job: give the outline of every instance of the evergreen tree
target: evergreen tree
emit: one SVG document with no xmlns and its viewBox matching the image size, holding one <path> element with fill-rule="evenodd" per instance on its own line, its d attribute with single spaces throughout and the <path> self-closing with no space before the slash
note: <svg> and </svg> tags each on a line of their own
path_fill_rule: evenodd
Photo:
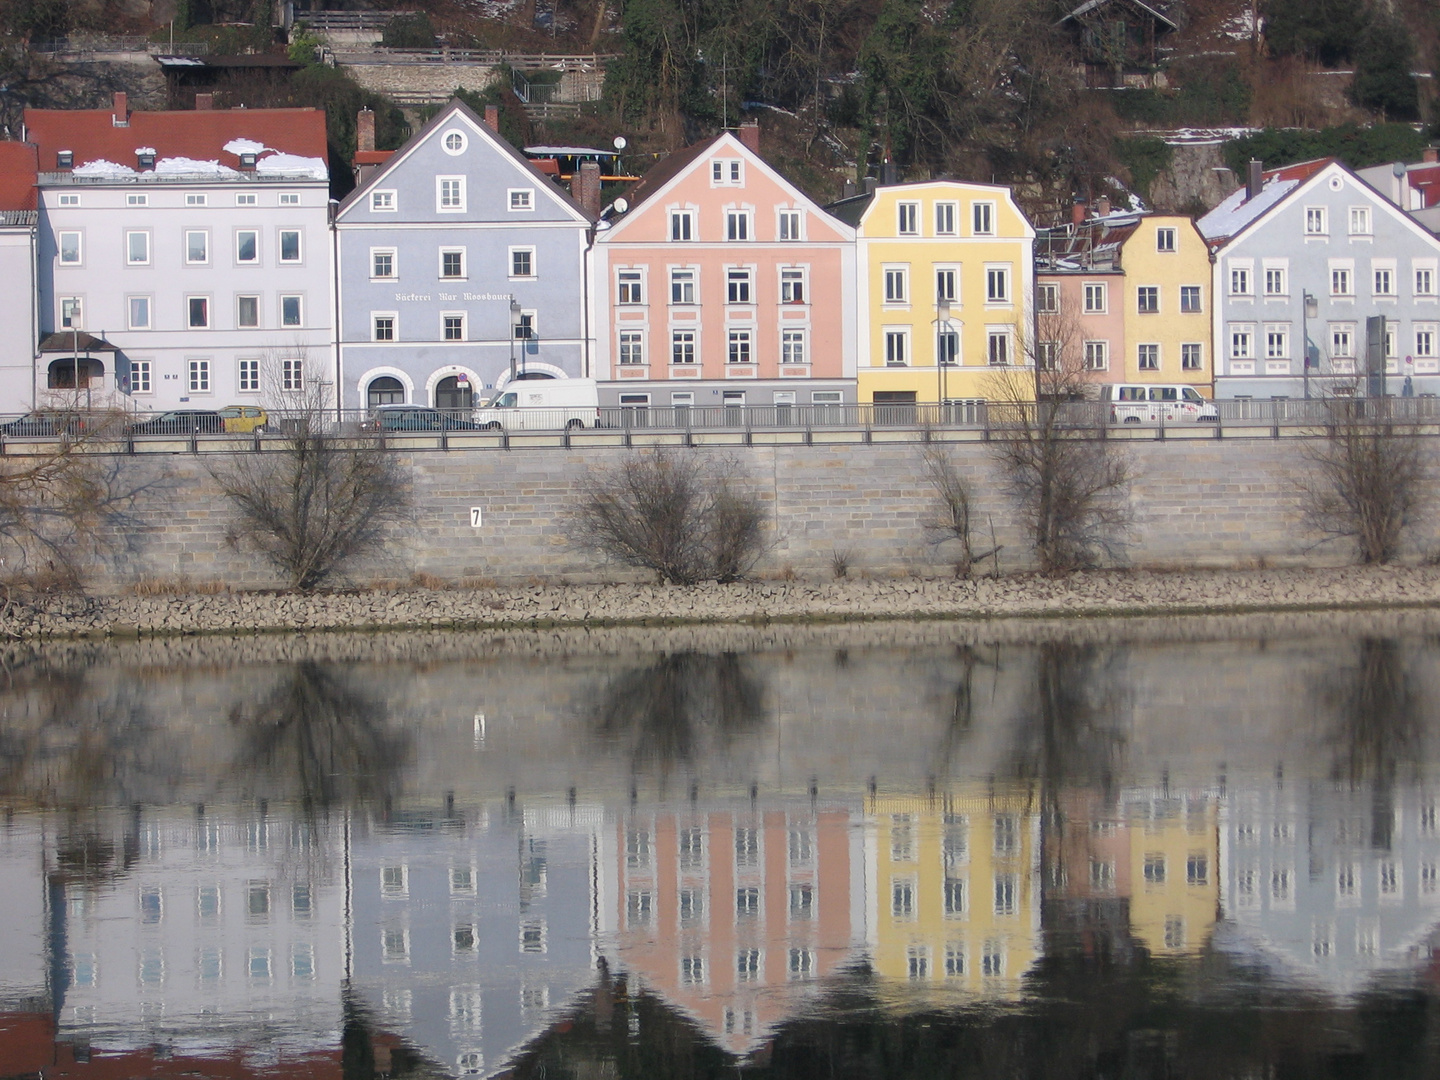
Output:
<svg viewBox="0 0 1440 1080">
<path fill-rule="evenodd" d="M 1382 113 L 1389 120 L 1416 120 L 1419 114 L 1418 89 L 1412 71 L 1415 49 L 1409 30 L 1396 18 L 1378 13 L 1370 20 L 1355 47 L 1355 73 L 1351 93 L 1357 105 Z"/>
<path fill-rule="evenodd" d="M 1277 55 L 1294 55 L 1311 57 L 1329 68 L 1351 60 L 1357 42 L 1370 18 L 1362 0 L 1268 0 L 1263 6 L 1265 37 L 1271 51 Z"/>
</svg>

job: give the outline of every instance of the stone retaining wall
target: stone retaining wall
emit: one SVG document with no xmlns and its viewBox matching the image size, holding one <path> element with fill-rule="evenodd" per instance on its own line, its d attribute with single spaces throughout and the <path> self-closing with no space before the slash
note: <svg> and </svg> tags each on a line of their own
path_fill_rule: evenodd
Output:
<svg viewBox="0 0 1440 1080">
<path fill-rule="evenodd" d="M 569 544 L 562 525 L 584 474 L 621 461 L 623 449 L 397 452 L 413 481 L 413 520 L 395 532 L 384 556 L 351 568 L 353 582 L 404 581 L 419 573 L 449 582 L 516 583 L 530 580 L 635 581 L 643 575 L 601 561 Z M 1127 497 L 1134 517 L 1123 564 L 1151 568 L 1339 565 L 1351 558 L 1343 545 L 1314 546 L 1319 537 L 1304 527 L 1300 489 L 1307 439 L 1225 439 L 1126 443 L 1136 475 Z M 929 542 L 924 525 L 934 494 L 921 477 L 919 443 L 879 445 L 787 446 L 684 451 L 728 457 L 768 508 L 770 546 L 757 573 L 828 581 L 836 553 L 847 555 L 852 575 L 945 576 L 952 556 Z M 222 456 L 177 454 L 117 458 L 122 483 L 146 486 L 125 526 L 112 537 L 115 555 L 92 575 L 95 590 L 125 588 L 143 580 L 217 582 L 233 587 L 264 588 L 283 584 L 268 566 L 226 542 L 233 512 L 207 471 Z M 979 545 L 988 547 L 992 527 L 1005 573 L 1031 567 L 1031 552 L 986 446 L 968 442 L 951 447 L 954 460 L 973 486 Z M 1417 530 L 1414 556 L 1439 546 L 1428 530 Z M 482 527 L 471 528 L 471 508 L 481 508 Z"/>
</svg>

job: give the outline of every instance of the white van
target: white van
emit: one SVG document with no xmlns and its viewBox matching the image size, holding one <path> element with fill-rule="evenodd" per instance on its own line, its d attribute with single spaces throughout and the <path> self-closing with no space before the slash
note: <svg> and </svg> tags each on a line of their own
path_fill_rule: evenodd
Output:
<svg viewBox="0 0 1440 1080">
<path fill-rule="evenodd" d="M 1205 400 L 1192 386 L 1181 384 L 1119 384 L 1101 386 L 1101 401 L 1109 403 L 1111 423 L 1203 422 L 1218 423 L 1218 413 L 1214 403 Z"/>
<path fill-rule="evenodd" d="M 474 420 L 481 428 L 515 430 L 555 430 L 598 425 L 599 415 L 597 382 L 592 379 L 541 379 L 517 381 L 509 384 L 489 402 L 476 410 Z"/>
</svg>

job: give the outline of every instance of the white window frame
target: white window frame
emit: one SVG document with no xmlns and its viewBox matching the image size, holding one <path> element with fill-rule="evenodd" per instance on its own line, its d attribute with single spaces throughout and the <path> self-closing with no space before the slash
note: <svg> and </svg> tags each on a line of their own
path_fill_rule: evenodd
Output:
<svg viewBox="0 0 1440 1080">
<path fill-rule="evenodd" d="M 1182 371 L 1199 371 L 1204 370 L 1204 360 L 1203 343 L 1187 342 L 1181 344 Z M 1191 362 L 1193 356 L 1195 362 Z"/>
<path fill-rule="evenodd" d="M 755 275 L 753 269 L 749 267 L 729 266 L 726 270 L 726 282 L 725 303 L 729 306 L 753 306 L 755 302 Z M 736 299 L 737 287 L 743 288 L 744 299 Z"/>
<path fill-rule="evenodd" d="M 687 243 L 694 242 L 698 239 L 697 216 L 695 209 L 687 207 L 669 208 L 667 236 L 671 242 Z"/>
<path fill-rule="evenodd" d="M 1205 310 L 1204 306 L 1203 285 L 1181 285 L 1180 290 L 1180 314 L 1202 314 Z M 1188 308 L 1185 303 L 1186 297 L 1186 290 L 1194 290 L 1194 294 L 1198 300 L 1197 306 L 1193 308 Z"/>
<path fill-rule="evenodd" d="M 1398 299 L 1398 270 L 1396 260 L 1390 259 L 1372 260 L 1371 271 L 1372 295 L 1378 299 Z M 1387 279 L 1383 284 L 1388 284 L 1388 289 L 1382 291 L 1380 287 L 1382 283 L 1381 274 L 1386 275 Z"/>
<path fill-rule="evenodd" d="M 58 205 L 64 207 L 77 207 L 81 205 L 81 198 L 79 194 L 71 193 L 61 193 L 58 197 Z"/>
<path fill-rule="evenodd" d="M 1229 296 L 1239 298 L 1254 298 L 1254 267 L 1252 262 L 1248 260 L 1240 261 L 1236 260 L 1229 263 L 1227 268 L 1229 275 Z"/>
<path fill-rule="evenodd" d="M 1103 282 L 1084 282 L 1082 286 L 1082 305 L 1084 314 L 1108 314 L 1108 283 Z"/>
<path fill-rule="evenodd" d="M 149 266 L 152 262 L 152 235 L 149 229 L 134 229 L 125 231 L 125 250 L 126 264 L 130 266 Z M 133 250 L 131 246 L 131 238 L 136 236 L 143 237 L 144 245 L 144 256 L 140 259 L 133 258 Z"/>
<path fill-rule="evenodd" d="M 1008 306 L 1014 303 L 1013 278 L 1013 267 L 1009 264 L 985 264 L 986 284 L 986 306 Z M 998 280 L 1001 286 L 998 296 L 994 286 Z"/>
<path fill-rule="evenodd" d="M 1437 260 L 1413 260 L 1412 265 L 1412 285 L 1415 298 L 1433 300 L 1440 294 L 1437 290 Z"/>
<path fill-rule="evenodd" d="M 1440 355 L 1436 348 L 1437 334 L 1440 330 L 1434 323 L 1418 323 L 1413 326 L 1414 346 L 1414 355 L 1418 358 L 1434 358 Z"/>
<path fill-rule="evenodd" d="M 398 280 L 398 249 L 393 247 L 370 248 L 370 281 L 391 281 Z M 379 257 L 388 257 L 390 273 L 386 274 L 377 274 L 376 269 L 376 262 Z"/>
<path fill-rule="evenodd" d="M 56 232 L 56 254 L 57 262 L 63 266 L 83 266 L 84 242 L 84 235 L 82 230 L 62 230 Z M 66 237 L 74 237 L 74 259 L 65 259 Z"/>
<path fill-rule="evenodd" d="M 1250 324 L 1229 326 L 1229 355 L 1232 360 L 1251 361 L 1256 360 L 1255 345 L 1255 327 Z"/>
<path fill-rule="evenodd" d="M 1059 310 L 1059 284 L 1047 283 L 1039 283 L 1036 287 L 1036 313 L 1041 314 L 1056 314 Z"/>
<path fill-rule="evenodd" d="M 1355 275 L 1353 260 L 1331 260 L 1329 267 L 1330 286 L 1329 295 L 1336 298 L 1351 299 L 1355 298 Z"/>
<path fill-rule="evenodd" d="M 645 363 L 645 331 L 637 330 L 619 330 L 617 337 L 617 364 L 626 369 L 641 366 Z"/>
<path fill-rule="evenodd" d="M 1141 315 L 1152 314 L 1159 314 L 1161 310 L 1161 288 L 1157 285 L 1138 285 L 1136 289 L 1136 312 Z M 1143 302 L 1147 290 L 1153 295 L 1154 305 L 1147 308 Z"/>
<path fill-rule="evenodd" d="M 960 305 L 961 297 L 961 268 L 959 264 L 934 264 L 935 301 L 948 301 L 952 310 Z"/>
<path fill-rule="evenodd" d="M 808 331 L 802 328 L 781 328 L 781 363 L 785 365 L 797 365 L 809 363 L 808 337 Z"/>
<path fill-rule="evenodd" d="M 688 370 L 699 363 L 699 335 L 697 331 L 692 329 L 672 329 L 671 336 L 671 349 L 670 362 L 672 366 L 681 366 Z M 688 354 L 688 359 L 677 359 L 677 356 Z"/>
<path fill-rule="evenodd" d="M 372 213 L 393 213 L 397 211 L 398 198 L 396 189 L 378 189 L 371 192 L 370 207 Z"/>
<path fill-rule="evenodd" d="M 439 339 L 443 342 L 463 342 L 468 341 L 468 322 L 465 311 L 441 311 L 440 316 L 440 332 Z M 458 336 L 454 337 L 449 336 L 450 327 L 446 325 L 449 320 L 458 320 Z"/>
<path fill-rule="evenodd" d="M 278 201 L 279 205 L 284 206 L 294 206 L 300 204 L 300 195 L 297 193 L 280 193 Z"/>
<path fill-rule="evenodd" d="M 154 303 L 153 296 L 146 294 L 128 294 L 125 298 L 125 305 L 127 324 L 127 330 L 146 330 L 153 329 L 154 317 Z M 137 301 L 143 301 L 145 305 L 145 318 L 142 323 L 134 319 L 134 303 Z"/>
<path fill-rule="evenodd" d="M 148 193 L 127 193 L 126 200 L 127 207 L 145 207 L 149 205 L 149 200 Z M 62 205 L 78 205 L 78 203 L 71 204 L 67 204 L 62 201 Z"/>
<path fill-rule="evenodd" d="M 710 187 L 730 187 L 743 186 L 744 180 L 744 163 L 742 158 L 715 158 L 711 160 L 710 180 Z"/>
<path fill-rule="evenodd" d="M 399 341 L 398 312 L 394 311 L 370 311 L 371 341 L 382 343 Z M 386 338 L 380 337 L 378 323 L 379 319 L 389 319 L 390 336 Z"/>
<path fill-rule="evenodd" d="M 1262 266 L 1263 284 L 1263 294 L 1266 298 L 1281 297 L 1289 297 L 1288 265 L 1267 262 Z M 1272 284 L 1278 286 L 1272 289 Z"/>
<path fill-rule="evenodd" d="M 213 300 L 208 294 L 187 294 L 185 298 L 185 329 L 211 329 L 213 324 Z M 193 311 L 192 304 L 195 300 L 204 302 L 205 320 L 203 324 L 198 324 L 193 321 Z"/>
<path fill-rule="evenodd" d="M 191 266 L 201 266 L 210 264 L 210 231 L 206 229 L 187 229 L 183 231 L 184 257 L 185 264 Z M 198 236 L 203 238 L 204 250 L 204 257 L 200 259 L 192 259 L 191 236 Z"/>
<path fill-rule="evenodd" d="M 1161 365 L 1161 347 L 1159 343 L 1138 343 L 1137 348 L 1137 370 L 1159 372 Z M 1147 366 L 1147 358 L 1154 362 Z"/>
<path fill-rule="evenodd" d="M 234 258 L 237 266 L 260 266 L 260 233 L 258 229 L 247 228 L 234 230 Z M 241 238 L 246 234 L 254 237 L 254 257 L 250 259 L 242 259 L 241 254 Z"/>
<path fill-rule="evenodd" d="M 1097 339 L 1083 341 L 1083 364 L 1086 371 L 1109 371 L 1109 340 Z"/>
<path fill-rule="evenodd" d="M 86 304 L 83 296 L 70 295 L 57 297 L 57 310 L 59 314 L 58 326 L 62 329 L 83 329 L 84 325 Z M 66 316 L 67 307 L 71 314 Z"/>
<path fill-rule="evenodd" d="M 304 319 L 304 294 L 286 293 L 278 296 L 279 326 L 283 328 L 303 328 L 305 324 Z M 287 322 L 285 315 L 286 301 L 295 301 L 297 317 L 297 322 Z"/>
<path fill-rule="evenodd" d="M 533 280 L 538 277 L 537 250 L 535 246 L 520 245 L 508 247 L 507 266 L 507 272 L 509 280 Z M 529 273 L 516 273 L 516 256 L 521 254 L 528 256 L 529 266 Z"/>
<path fill-rule="evenodd" d="M 256 206 L 258 203 L 258 196 L 253 193 L 242 193 L 235 196 L 235 202 L 236 206 Z"/>
<path fill-rule="evenodd" d="M 446 246 L 437 249 L 437 278 L 442 281 L 468 281 L 468 255 L 467 248 Z M 450 256 L 459 255 L 459 275 L 447 275 L 445 271 L 446 255 Z"/>
<path fill-rule="evenodd" d="M 533 212 L 535 208 L 535 192 L 533 188 L 507 188 L 507 196 L 508 208 L 510 212 Z"/>
<path fill-rule="evenodd" d="M 882 297 L 885 306 L 906 306 L 910 303 L 909 264 L 884 264 L 882 268 Z"/>
<path fill-rule="evenodd" d="M 971 231 L 973 236 L 996 236 L 996 218 L 997 202 L 988 200 L 980 200 L 971 203 Z"/>
<path fill-rule="evenodd" d="M 1306 206 L 1304 210 L 1305 216 L 1305 237 L 1329 237 L 1328 218 L 1328 208 L 1324 206 Z"/>
<path fill-rule="evenodd" d="M 754 240 L 754 211 L 747 208 L 725 208 L 725 231 L 724 235 L 727 242 L 742 243 L 748 243 Z"/>
<path fill-rule="evenodd" d="M 902 200 L 896 202 L 896 227 L 898 236 L 921 236 L 921 203 L 917 201 Z"/>
<path fill-rule="evenodd" d="M 643 306 L 645 302 L 645 272 L 643 267 L 616 267 L 616 303 L 621 306 Z"/>
<path fill-rule="evenodd" d="M 148 395 L 153 393 L 153 361 L 149 359 L 130 359 L 130 393 Z"/>
<path fill-rule="evenodd" d="M 1011 367 L 1015 365 L 1016 359 L 1014 344 L 1015 340 L 1014 327 L 1007 325 L 987 327 L 986 335 L 986 360 L 988 365 L 994 367 Z M 1004 342 L 1000 351 L 1004 356 L 997 361 L 996 342 Z"/>
<path fill-rule="evenodd" d="M 1178 229 L 1173 227 L 1156 227 L 1156 253 L 1174 254 L 1177 250 Z"/>
<path fill-rule="evenodd" d="M 303 392 L 305 381 L 304 358 L 291 358 L 281 358 L 280 365 L 280 389 L 285 392 Z"/>
<path fill-rule="evenodd" d="M 779 278 L 779 296 L 781 304 L 798 306 L 808 304 L 810 296 L 808 266 L 800 265 L 780 266 L 777 270 Z M 798 284 L 798 297 L 794 294 Z"/>
<path fill-rule="evenodd" d="M 210 357 L 187 357 L 185 362 L 187 377 L 187 392 L 191 394 L 208 394 L 213 393 L 213 381 Z"/>
<path fill-rule="evenodd" d="M 203 207 L 208 205 L 208 196 L 203 193 L 187 193 L 185 197 L 185 207 Z"/>
<path fill-rule="evenodd" d="M 934 203 L 935 217 L 935 236 L 958 236 L 958 220 L 959 202 L 951 200 L 941 200 Z"/>
<path fill-rule="evenodd" d="M 693 306 L 697 303 L 699 271 L 697 267 L 671 267 L 669 276 L 670 280 L 669 302 L 671 306 Z M 688 291 L 690 299 L 676 299 L 677 289 L 682 295 Z"/>
<path fill-rule="evenodd" d="M 911 332 L 909 327 L 885 327 L 882 334 L 884 366 L 892 368 L 909 367 L 911 354 L 910 343 Z"/>
<path fill-rule="evenodd" d="M 1350 236 L 1373 236 L 1373 230 L 1372 226 L 1373 222 L 1371 207 L 1367 205 L 1349 206 L 1348 219 Z"/>
<path fill-rule="evenodd" d="M 1356 329 L 1354 323 L 1331 323 L 1329 326 L 1330 354 L 1332 358 L 1353 359 L 1356 355 L 1355 347 Z"/>
<path fill-rule="evenodd" d="M 801 209 L 789 207 L 778 207 L 777 212 L 776 235 L 778 242 L 803 242 L 805 238 L 805 225 L 806 215 Z"/>
<path fill-rule="evenodd" d="M 1265 360 L 1290 360 L 1290 328 L 1288 324 L 1271 324 L 1264 327 L 1266 347 Z"/>
<path fill-rule="evenodd" d="M 730 327 L 727 332 L 727 344 L 726 361 L 728 365 L 745 366 L 752 366 L 756 363 L 755 350 L 755 331 L 749 327 Z"/>
<path fill-rule="evenodd" d="M 262 299 L 259 294 L 247 294 L 235 295 L 235 325 L 237 329 L 259 329 L 262 325 L 262 309 L 261 305 Z M 245 300 L 252 301 L 255 313 L 253 323 L 247 323 L 243 321 L 241 313 L 242 305 Z"/>
<path fill-rule="evenodd" d="M 462 175 L 437 175 L 435 179 L 435 211 L 440 214 L 462 214 L 466 212 L 468 199 L 466 177 Z M 454 185 L 453 193 L 449 185 Z"/>
<path fill-rule="evenodd" d="M 443 133 L 440 140 L 441 149 L 449 156 L 461 156 L 468 147 L 468 138 L 465 132 L 457 128 L 450 128 Z"/>
<path fill-rule="evenodd" d="M 277 246 L 277 262 L 282 265 L 302 265 L 304 260 L 304 254 L 303 231 L 299 229 L 282 229 L 278 231 Z M 295 239 L 295 255 L 292 259 L 285 256 L 285 245 L 287 235 L 293 235 Z"/>
<path fill-rule="evenodd" d="M 261 388 L 260 379 L 260 365 L 261 361 L 259 357 L 242 357 L 237 359 L 237 393 L 259 393 Z"/>
</svg>

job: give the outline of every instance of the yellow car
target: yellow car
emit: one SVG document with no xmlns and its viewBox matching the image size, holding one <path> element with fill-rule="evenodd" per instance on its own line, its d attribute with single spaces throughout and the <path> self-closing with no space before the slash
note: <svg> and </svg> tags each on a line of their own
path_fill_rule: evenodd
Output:
<svg viewBox="0 0 1440 1080">
<path fill-rule="evenodd" d="M 264 431 L 268 429 L 268 413 L 262 408 L 256 406 L 232 405 L 218 410 L 220 415 L 224 420 L 224 430 L 228 433 L 250 433 L 258 429 Z"/>
</svg>

